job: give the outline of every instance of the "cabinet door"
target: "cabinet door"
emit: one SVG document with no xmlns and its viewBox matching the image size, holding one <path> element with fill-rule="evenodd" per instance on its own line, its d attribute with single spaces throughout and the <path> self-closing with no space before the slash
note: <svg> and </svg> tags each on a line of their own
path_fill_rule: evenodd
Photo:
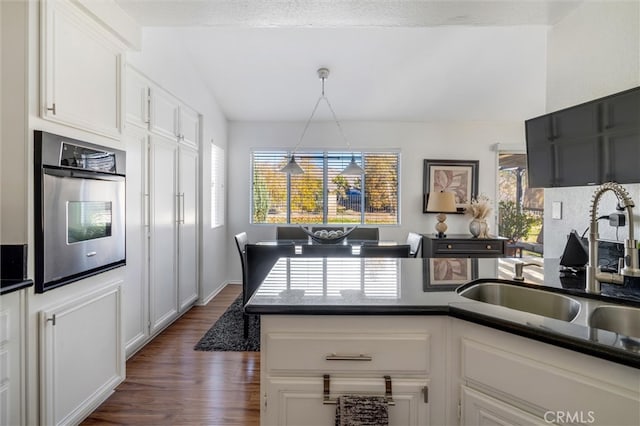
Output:
<svg viewBox="0 0 640 426">
<path fill-rule="evenodd" d="M 499 400 L 462 385 L 461 406 L 461 420 L 460 424 L 464 426 L 502 426 L 547 425 L 554 421 L 555 417 L 551 422 L 545 422 L 544 420 Z"/>
<path fill-rule="evenodd" d="M 528 165 L 527 169 L 529 180 L 530 187 L 550 187 L 554 186 L 554 169 L 553 146 L 551 140 L 551 122 L 550 116 L 545 116 L 525 121 L 526 132 L 527 156 Z"/>
<path fill-rule="evenodd" d="M 120 137 L 121 73 L 121 53 L 110 34 L 77 8 L 64 0 L 42 2 L 41 26 L 42 44 L 41 117 L 92 132 L 115 138 Z"/>
<path fill-rule="evenodd" d="M 171 95 L 167 92 L 154 86 L 150 88 L 150 125 L 149 130 L 158 135 L 174 140 L 176 140 L 179 134 L 178 118 L 179 110 L 179 102 Z"/>
<path fill-rule="evenodd" d="M 125 132 L 125 140 L 127 153 L 126 230 L 126 246 L 127 264 L 125 282 L 123 289 L 124 339 L 127 356 L 131 355 L 145 340 L 148 336 L 148 275 L 149 195 L 147 181 L 147 163 L 148 139 L 146 131 L 132 127 Z"/>
<path fill-rule="evenodd" d="M 24 313 L 26 309 L 27 289 L 1 295 L 0 312 L 0 425 L 15 425 L 26 424 L 25 412 L 26 408 L 24 373 L 23 363 L 27 356 L 26 350 L 26 327 L 25 320 L 28 316 Z"/>
<path fill-rule="evenodd" d="M 177 142 L 157 136 L 151 136 L 150 163 L 150 175 L 149 179 L 151 220 L 150 225 L 150 271 L 149 271 L 151 334 L 167 325 L 178 315 L 178 305 L 176 252 L 177 238 L 176 222 L 177 198 L 176 184 L 177 154 Z"/>
<path fill-rule="evenodd" d="M 266 408 L 263 412 L 261 424 L 269 426 L 274 425 L 305 426 L 334 424 L 336 405 L 323 405 L 323 377 L 273 377 L 267 379 L 266 394 Z M 428 379 L 392 379 L 393 398 L 396 405 L 389 407 L 389 425 L 406 426 L 417 425 L 424 426 L 430 424 L 429 413 L 429 404 L 424 402 L 423 388 L 428 385 Z M 335 378 L 331 377 L 331 398 L 342 394 L 384 395 L 384 380 L 380 378 Z"/>
<path fill-rule="evenodd" d="M 186 144 L 196 149 L 199 147 L 200 131 L 200 123 L 199 116 L 197 112 L 181 104 L 179 111 L 179 125 L 180 133 L 179 135 L 182 143 Z"/>
<path fill-rule="evenodd" d="M 194 303 L 198 296 L 198 273 L 199 269 L 198 252 L 198 152 L 192 149 L 180 146 L 179 151 L 179 228 L 178 262 L 179 280 L 178 278 L 180 311 L 187 309 Z"/>
<path fill-rule="evenodd" d="M 614 96 L 606 98 L 604 102 L 605 113 L 604 116 L 604 126 L 606 130 L 621 130 L 631 128 L 640 128 L 640 87 Z"/>
<path fill-rule="evenodd" d="M 55 307 L 40 312 L 39 321 L 39 358 L 42 367 L 39 373 L 41 395 L 40 404 L 40 424 L 57 425 L 79 424 L 84 417 L 106 399 L 124 378 L 125 374 L 124 349 L 122 345 L 121 326 L 121 282 L 117 282 L 102 289 Z"/>
<path fill-rule="evenodd" d="M 146 79 L 139 73 L 131 67 L 127 67 L 126 71 L 125 110 L 126 123 L 138 127 L 145 129 L 149 128 L 149 106 L 150 88 Z"/>
</svg>

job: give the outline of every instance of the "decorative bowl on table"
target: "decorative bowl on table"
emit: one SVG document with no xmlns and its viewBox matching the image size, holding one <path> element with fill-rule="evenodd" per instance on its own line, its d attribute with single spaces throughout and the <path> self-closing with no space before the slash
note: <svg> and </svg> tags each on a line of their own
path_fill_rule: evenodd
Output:
<svg viewBox="0 0 640 426">
<path fill-rule="evenodd" d="M 304 227 L 300 226 L 301 229 L 315 242 L 319 244 L 337 244 L 343 241 L 353 230 L 357 228 L 356 226 L 350 229 L 345 231 L 339 230 L 319 230 L 312 232 Z"/>
</svg>

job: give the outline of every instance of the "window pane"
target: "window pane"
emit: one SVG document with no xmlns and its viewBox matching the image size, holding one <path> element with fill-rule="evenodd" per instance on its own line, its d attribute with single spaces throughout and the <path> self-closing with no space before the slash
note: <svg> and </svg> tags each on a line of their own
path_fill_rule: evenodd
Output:
<svg viewBox="0 0 640 426">
<path fill-rule="evenodd" d="M 345 175 L 340 174 L 351 161 L 351 153 L 339 152 L 328 152 L 328 186 L 329 194 L 328 196 L 327 223 L 354 224 L 361 224 L 361 211 L 362 207 L 361 198 L 361 176 Z M 359 154 L 354 154 L 355 159 L 358 164 L 362 166 L 362 156 Z"/>
<path fill-rule="evenodd" d="M 323 179 L 324 157 L 323 153 L 302 152 L 296 155 L 296 160 L 305 173 L 299 175 L 291 175 L 291 191 L 290 198 L 291 214 L 290 223 L 303 224 L 323 223 Z"/>
<path fill-rule="evenodd" d="M 398 154 L 376 153 L 374 154 L 365 154 L 365 185 L 364 189 L 365 195 L 365 224 L 395 224 L 399 223 L 398 213 L 398 182 L 399 160 Z"/>
<path fill-rule="evenodd" d="M 284 151 L 271 151 L 267 152 L 254 152 L 253 158 L 252 217 L 253 223 L 287 223 L 287 183 L 286 174 L 279 171 L 287 162 L 287 153 Z"/>
<path fill-rule="evenodd" d="M 224 167 L 224 150 L 212 143 L 211 146 L 211 227 L 220 226 L 224 224 L 224 213 L 225 209 L 224 202 L 225 198 L 224 187 L 225 172 Z"/>
<path fill-rule="evenodd" d="M 333 151 L 325 152 L 316 151 L 296 152 L 295 157 L 296 161 L 305 172 L 300 175 L 288 175 L 279 171 L 289 160 L 290 154 L 285 151 L 254 151 L 253 155 L 252 204 L 251 223 L 332 224 L 359 224 L 363 223 L 370 224 L 397 224 L 399 220 L 398 198 L 399 154 L 395 152 L 371 153 L 357 153 Z M 340 175 L 341 171 L 351 162 L 352 154 L 357 164 L 364 167 L 366 174 L 364 180 L 362 176 Z"/>
</svg>

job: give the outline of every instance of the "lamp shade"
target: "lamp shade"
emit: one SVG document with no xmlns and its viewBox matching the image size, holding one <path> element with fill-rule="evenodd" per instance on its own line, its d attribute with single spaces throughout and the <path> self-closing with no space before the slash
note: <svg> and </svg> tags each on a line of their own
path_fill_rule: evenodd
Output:
<svg viewBox="0 0 640 426">
<path fill-rule="evenodd" d="M 354 154 L 352 154 L 352 157 L 350 162 L 347 166 L 341 173 L 343 175 L 360 175 L 365 174 L 365 170 L 356 163 Z"/>
<path fill-rule="evenodd" d="M 287 173 L 294 175 L 302 174 L 304 173 L 303 169 L 299 166 L 295 160 L 294 154 L 293 156 L 292 154 L 289 161 L 281 170 L 280 168 L 280 172 Z"/>
<path fill-rule="evenodd" d="M 437 213 L 452 213 L 457 212 L 455 201 L 455 193 L 450 192 L 439 191 L 441 192 L 433 192 L 429 193 L 429 197 L 427 205 L 427 211 Z"/>
</svg>

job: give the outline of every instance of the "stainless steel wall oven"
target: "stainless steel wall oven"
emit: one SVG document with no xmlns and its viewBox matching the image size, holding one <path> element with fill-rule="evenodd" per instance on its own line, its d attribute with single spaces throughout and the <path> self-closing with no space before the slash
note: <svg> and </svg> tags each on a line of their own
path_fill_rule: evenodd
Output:
<svg viewBox="0 0 640 426">
<path fill-rule="evenodd" d="M 35 151 L 34 186 L 35 204 L 35 290 L 40 293 L 125 264 L 125 152 L 41 131 L 34 131 Z"/>
</svg>

